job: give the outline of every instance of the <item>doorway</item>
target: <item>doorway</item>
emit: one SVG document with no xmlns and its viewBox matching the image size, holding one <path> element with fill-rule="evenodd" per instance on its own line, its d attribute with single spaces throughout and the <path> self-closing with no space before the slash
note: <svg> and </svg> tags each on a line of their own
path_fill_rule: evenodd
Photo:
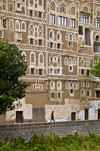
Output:
<svg viewBox="0 0 100 151">
<path fill-rule="evenodd" d="M 16 111 L 16 123 L 23 123 L 23 111 Z"/>
<path fill-rule="evenodd" d="M 76 119 L 76 112 L 72 112 L 71 115 L 71 121 L 75 121 Z"/>
<path fill-rule="evenodd" d="M 85 120 L 88 120 L 88 109 L 85 109 Z"/>
<path fill-rule="evenodd" d="M 100 109 L 98 109 L 98 121 L 100 118 Z"/>
</svg>

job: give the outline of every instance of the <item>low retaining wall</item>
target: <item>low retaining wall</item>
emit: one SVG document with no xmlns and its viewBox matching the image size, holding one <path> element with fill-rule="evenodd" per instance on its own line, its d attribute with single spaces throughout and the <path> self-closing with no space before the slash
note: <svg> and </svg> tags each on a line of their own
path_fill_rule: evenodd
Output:
<svg viewBox="0 0 100 151">
<path fill-rule="evenodd" d="M 68 134 L 70 134 L 74 135 L 75 130 L 79 135 L 88 135 L 90 133 L 95 133 L 96 135 L 100 135 L 100 120 L 93 120 L 89 121 L 76 121 L 64 122 L 60 122 L 44 123 L 35 123 L 21 124 L 5 125 L 0 125 L 0 141 L 4 141 L 7 135 L 10 138 L 16 138 L 20 137 L 20 136 L 25 138 L 26 142 L 30 140 L 31 136 L 35 134 L 41 135 L 42 134 L 47 135 L 51 133 L 53 133 L 60 136 L 60 137 L 65 136 Z"/>
</svg>

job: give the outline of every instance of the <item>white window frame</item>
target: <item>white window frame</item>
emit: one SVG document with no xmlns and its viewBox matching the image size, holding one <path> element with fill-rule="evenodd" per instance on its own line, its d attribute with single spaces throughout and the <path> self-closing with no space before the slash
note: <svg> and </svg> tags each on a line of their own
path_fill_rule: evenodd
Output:
<svg viewBox="0 0 100 151">
<path fill-rule="evenodd" d="M 73 65 L 69 65 L 69 72 L 73 72 Z M 70 69 L 71 66 L 72 69 Z"/>
</svg>

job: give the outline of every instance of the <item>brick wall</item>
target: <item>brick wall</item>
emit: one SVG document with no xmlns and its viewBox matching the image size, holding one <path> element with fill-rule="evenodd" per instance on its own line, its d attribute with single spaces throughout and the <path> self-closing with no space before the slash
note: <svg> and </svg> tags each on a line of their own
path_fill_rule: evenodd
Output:
<svg viewBox="0 0 100 151">
<path fill-rule="evenodd" d="M 30 140 L 31 136 L 35 134 L 35 133 L 37 134 L 41 134 L 39 135 L 43 134 L 46 135 L 52 133 L 53 133 L 60 136 L 60 137 L 65 136 L 68 134 L 72 134 L 73 135 L 75 130 L 79 135 L 88 135 L 90 133 L 94 133 L 98 135 L 100 135 L 100 120 L 94 120 L 96 121 L 92 120 L 94 121 L 90 120 L 92 121 L 81 121 L 65 122 L 43 123 L 36 123 L 22 124 L 6 125 L 0 125 L 0 141 L 4 141 L 6 136 L 8 136 L 10 138 L 20 137 L 20 136 L 25 138 L 26 142 Z"/>
</svg>

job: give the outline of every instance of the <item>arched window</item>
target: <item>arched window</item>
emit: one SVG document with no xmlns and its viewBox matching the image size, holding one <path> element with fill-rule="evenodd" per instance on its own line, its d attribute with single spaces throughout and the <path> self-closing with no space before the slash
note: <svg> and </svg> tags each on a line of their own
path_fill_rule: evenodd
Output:
<svg viewBox="0 0 100 151">
<path fill-rule="evenodd" d="M 31 64 L 35 64 L 35 60 L 36 62 L 35 58 L 36 59 L 35 57 L 35 53 L 32 52 L 30 56 Z"/>
<path fill-rule="evenodd" d="M 96 41 L 99 41 L 99 36 L 97 34 L 96 39 Z"/>
<path fill-rule="evenodd" d="M 22 52 L 22 56 L 24 56 L 26 62 L 26 53 L 24 52 Z"/>
<path fill-rule="evenodd" d="M 53 36 L 53 32 L 51 30 L 50 32 L 50 38 L 54 37 Z"/>
<path fill-rule="evenodd" d="M 74 57 L 73 62 L 73 64 L 76 65 L 76 59 Z"/>
<path fill-rule="evenodd" d="M 34 54 L 31 54 L 31 62 L 35 63 L 34 62 Z"/>
<path fill-rule="evenodd" d="M 100 18 L 100 10 L 97 11 L 97 16 L 99 16 Z"/>
<path fill-rule="evenodd" d="M 65 61 L 65 65 L 68 65 L 68 58 L 66 56 Z"/>
<path fill-rule="evenodd" d="M 66 39 L 67 41 L 69 36 L 67 32 L 66 34 Z"/>
<path fill-rule="evenodd" d="M 19 21 L 16 21 L 15 26 L 17 30 L 20 30 L 20 25 Z"/>
<path fill-rule="evenodd" d="M 60 33 L 57 33 L 57 40 L 61 39 L 60 38 Z"/>
<path fill-rule="evenodd" d="M 54 11 L 55 11 L 55 3 L 53 2 L 51 2 L 50 9 Z"/>
<path fill-rule="evenodd" d="M 72 60 L 73 59 L 69 58 L 69 64 L 72 64 Z"/>
<path fill-rule="evenodd" d="M 76 41 L 76 35 L 73 35 L 73 41 Z"/>
<path fill-rule="evenodd" d="M 84 6 L 83 9 L 84 12 L 88 12 L 88 7 L 86 6 Z"/>
<path fill-rule="evenodd" d="M 11 30 L 14 29 L 14 24 L 12 20 L 10 22 L 10 28 Z"/>
<path fill-rule="evenodd" d="M 72 6 L 71 9 L 71 15 L 75 15 L 76 11 L 74 6 Z"/>
<path fill-rule="evenodd" d="M 25 23 L 22 23 L 22 29 L 25 29 Z"/>
<path fill-rule="evenodd" d="M 65 84 L 65 88 L 68 89 L 69 87 L 69 83 L 67 81 Z"/>
<path fill-rule="evenodd" d="M 72 35 L 70 35 L 70 40 L 72 40 Z"/>
<path fill-rule="evenodd" d="M 43 54 L 40 54 L 40 63 L 43 63 Z"/>
<path fill-rule="evenodd" d="M 7 24 L 6 19 L 3 19 L 3 28 L 7 28 Z"/>
</svg>

